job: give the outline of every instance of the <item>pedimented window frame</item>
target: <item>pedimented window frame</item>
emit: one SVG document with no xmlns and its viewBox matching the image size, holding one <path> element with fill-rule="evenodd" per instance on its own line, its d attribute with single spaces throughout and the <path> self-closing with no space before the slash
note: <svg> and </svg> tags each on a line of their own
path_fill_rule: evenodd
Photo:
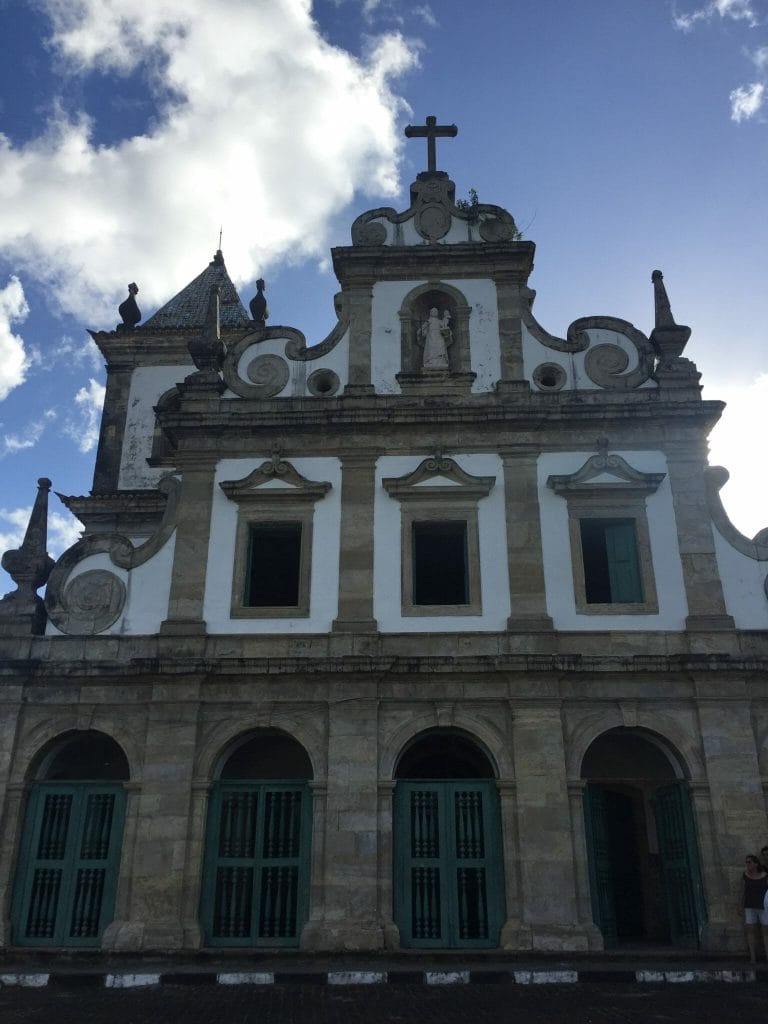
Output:
<svg viewBox="0 0 768 1024">
<path fill-rule="evenodd" d="M 308 617 L 310 613 L 313 524 L 316 503 L 324 497 L 332 487 L 331 482 L 307 480 L 287 461 L 274 457 L 240 480 L 221 481 L 219 485 L 228 499 L 236 503 L 238 508 L 230 614 L 232 618 L 295 618 Z M 251 527 L 298 522 L 301 526 L 301 541 L 297 604 L 293 606 L 250 606 L 245 603 L 249 566 L 249 543 Z"/>
<path fill-rule="evenodd" d="M 472 475 L 463 470 L 453 459 L 437 456 L 424 459 L 415 470 L 400 477 L 383 478 L 382 485 L 388 495 L 401 503 L 401 613 L 404 617 L 477 616 L 482 615 L 482 601 L 478 515 L 478 501 L 488 496 L 496 481 L 494 476 L 481 477 Z M 462 522 L 466 524 L 466 544 L 467 604 L 416 605 L 413 600 L 413 524 L 421 522 Z"/>
<path fill-rule="evenodd" d="M 658 613 L 658 598 L 656 589 L 646 505 L 647 497 L 656 492 L 666 473 L 644 473 L 635 469 L 620 456 L 603 451 L 588 459 L 576 473 L 564 475 L 549 475 L 546 485 L 567 502 L 572 571 L 576 612 L 590 615 L 649 615 Z M 638 565 L 644 600 L 637 602 L 587 603 L 586 585 L 580 521 L 585 519 L 633 521 Z"/>
</svg>

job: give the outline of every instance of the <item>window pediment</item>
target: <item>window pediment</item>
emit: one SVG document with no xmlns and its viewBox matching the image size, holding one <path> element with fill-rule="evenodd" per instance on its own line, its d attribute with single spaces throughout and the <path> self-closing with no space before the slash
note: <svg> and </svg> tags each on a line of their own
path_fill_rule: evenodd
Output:
<svg viewBox="0 0 768 1024">
<path fill-rule="evenodd" d="M 330 482 L 309 480 L 301 474 L 287 461 L 275 457 L 267 460 L 245 477 L 240 479 L 220 482 L 220 486 L 226 497 L 240 505 L 255 505 L 265 502 L 271 503 L 284 501 L 288 504 L 313 504 L 324 497 L 332 486 Z"/>
<path fill-rule="evenodd" d="M 589 499 L 605 497 L 620 498 L 643 498 L 655 492 L 665 477 L 666 473 L 644 473 L 632 467 L 624 458 L 619 455 L 603 451 L 590 457 L 579 470 L 571 474 L 559 475 L 549 475 L 546 485 L 562 497 L 581 497 Z"/>
<path fill-rule="evenodd" d="M 416 500 L 465 499 L 476 501 L 487 496 L 496 482 L 496 478 L 492 476 L 475 476 L 466 472 L 453 459 L 435 456 L 423 460 L 415 470 L 400 477 L 383 478 L 382 485 L 390 496 L 400 501 Z"/>
</svg>

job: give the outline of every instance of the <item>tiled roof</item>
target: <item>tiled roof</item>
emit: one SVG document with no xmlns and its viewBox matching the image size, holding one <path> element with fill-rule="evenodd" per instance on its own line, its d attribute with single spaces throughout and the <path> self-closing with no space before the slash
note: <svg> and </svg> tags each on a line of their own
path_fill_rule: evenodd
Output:
<svg viewBox="0 0 768 1024">
<path fill-rule="evenodd" d="M 154 328 L 177 328 L 202 327 L 205 323 L 211 289 L 214 285 L 219 285 L 221 298 L 220 309 L 220 322 L 222 327 L 240 327 L 248 324 L 249 319 L 226 269 L 222 253 L 219 249 L 208 267 L 176 295 L 144 322 L 143 327 Z"/>
</svg>

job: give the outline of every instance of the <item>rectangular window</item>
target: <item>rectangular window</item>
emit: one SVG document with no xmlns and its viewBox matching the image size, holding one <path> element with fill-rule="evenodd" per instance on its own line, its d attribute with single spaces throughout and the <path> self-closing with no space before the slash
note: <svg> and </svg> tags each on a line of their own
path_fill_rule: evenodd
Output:
<svg viewBox="0 0 768 1024">
<path fill-rule="evenodd" d="M 623 604 L 642 603 L 644 599 L 637 545 L 636 526 L 634 519 L 610 519 L 586 518 L 580 520 L 580 533 L 584 572 L 585 597 L 587 604 Z"/>
<path fill-rule="evenodd" d="M 302 522 L 283 522 L 250 524 L 244 601 L 245 607 L 258 608 L 298 607 L 300 602 L 302 541 Z"/>
<path fill-rule="evenodd" d="M 467 553 L 467 524 L 463 521 L 441 521 L 412 522 L 413 606 L 467 605 L 469 599 Z"/>
</svg>

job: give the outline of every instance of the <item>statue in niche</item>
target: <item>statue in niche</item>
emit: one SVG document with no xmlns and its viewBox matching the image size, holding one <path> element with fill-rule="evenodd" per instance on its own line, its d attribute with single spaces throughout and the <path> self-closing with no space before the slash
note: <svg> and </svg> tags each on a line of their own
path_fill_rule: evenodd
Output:
<svg viewBox="0 0 768 1024">
<path fill-rule="evenodd" d="M 422 323 L 418 329 L 418 337 L 424 344 L 422 368 L 428 370 L 449 370 L 449 364 L 447 347 L 453 340 L 452 332 L 450 326 L 450 314 L 448 310 L 444 311 L 441 318 L 436 307 L 431 307 L 428 320 Z"/>
<path fill-rule="evenodd" d="M 117 325 L 117 331 L 133 330 L 141 319 L 141 312 L 135 298 L 139 291 L 138 286 L 134 281 L 128 285 L 128 297 L 118 306 L 118 312 L 122 320 L 121 324 Z"/>
</svg>

